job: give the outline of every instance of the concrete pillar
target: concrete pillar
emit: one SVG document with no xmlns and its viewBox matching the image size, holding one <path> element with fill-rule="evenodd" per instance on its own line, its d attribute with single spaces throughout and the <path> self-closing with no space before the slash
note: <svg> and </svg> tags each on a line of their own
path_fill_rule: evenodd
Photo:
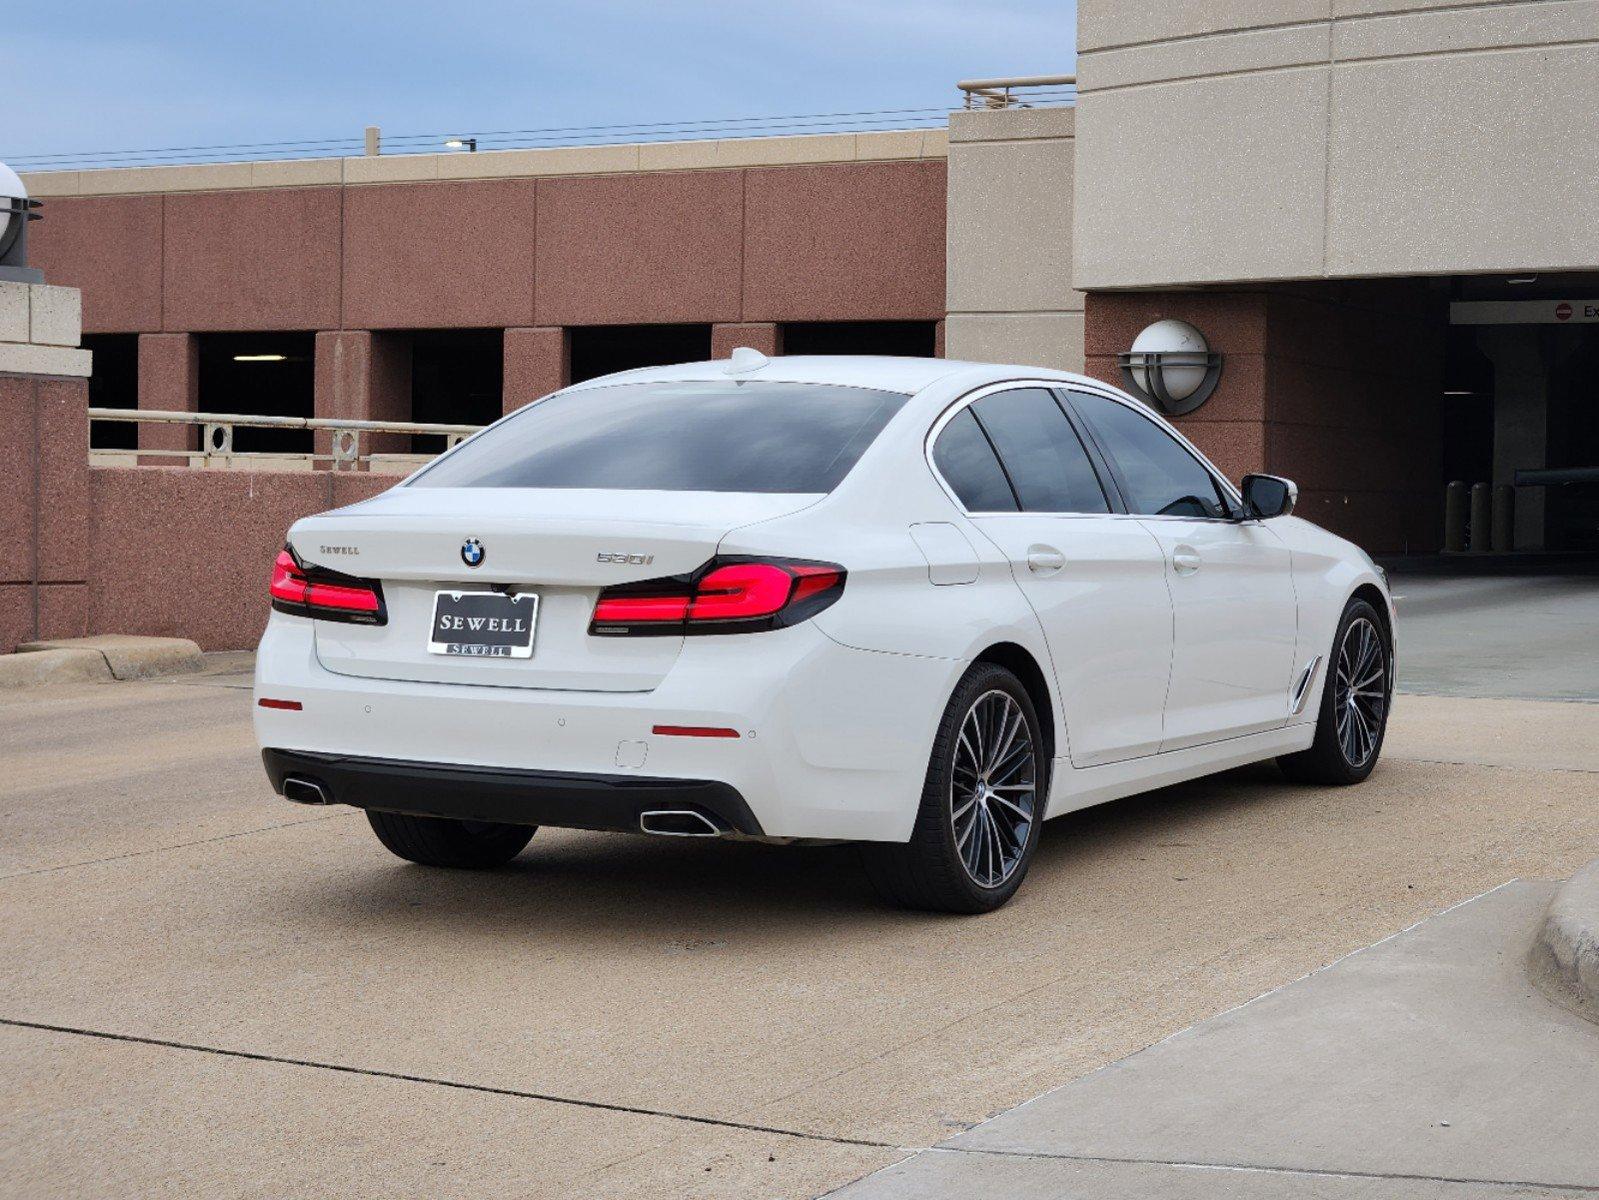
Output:
<svg viewBox="0 0 1599 1200">
<path fill-rule="evenodd" d="M 570 383 L 570 338 L 567 329 L 556 327 L 531 328 L 509 328 L 504 331 L 502 399 L 503 413 L 508 413 Z"/>
<path fill-rule="evenodd" d="M 946 320 L 941 319 L 935 323 L 934 340 L 934 356 L 940 358 L 946 357 Z"/>
<path fill-rule="evenodd" d="M 199 372 L 197 339 L 192 333 L 145 333 L 138 336 L 137 407 L 146 410 L 195 412 L 199 410 Z M 199 444 L 199 430 L 193 425 L 140 424 L 138 428 L 138 447 L 142 450 L 196 450 Z M 150 457 L 139 459 L 141 465 L 185 466 L 179 458 Z"/>
<path fill-rule="evenodd" d="M 1548 413 L 1548 361 L 1540 328 L 1534 325 L 1484 326 L 1479 333 L 1478 345 L 1494 364 L 1494 418 L 1493 485 L 1512 484 L 1516 468 L 1542 467 L 1547 461 Z M 1541 487 L 1515 488 L 1514 507 L 1514 549 L 1518 551 L 1543 549 L 1545 538 L 1545 489 Z"/>
<path fill-rule="evenodd" d="M 730 357 L 733 350 L 740 347 L 749 347 L 769 356 L 775 356 L 782 353 L 781 327 L 772 323 L 727 323 L 712 325 L 711 358 L 718 359 Z"/>
<path fill-rule="evenodd" d="M 319 418 L 403 421 L 411 419 L 411 343 L 407 336 L 360 330 L 320 331 L 315 338 L 314 387 L 314 415 Z M 405 453 L 410 443 L 408 435 L 363 433 L 359 439 L 362 453 Z M 333 433 L 318 430 L 314 440 L 317 454 L 331 454 Z"/>
<path fill-rule="evenodd" d="M 89 535 L 88 522 L 89 471 L 86 407 L 91 355 L 78 347 L 80 300 L 74 289 L 0 280 L 0 444 L 0 578 L 0 654 L 34 638 L 83 636 L 87 631 Z"/>
</svg>

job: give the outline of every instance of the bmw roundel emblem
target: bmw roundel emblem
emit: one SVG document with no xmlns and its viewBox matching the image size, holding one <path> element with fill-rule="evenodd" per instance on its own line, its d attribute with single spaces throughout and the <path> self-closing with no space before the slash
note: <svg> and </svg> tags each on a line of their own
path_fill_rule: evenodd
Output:
<svg viewBox="0 0 1599 1200">
<path fill-rule="evenodd" d="M 462 561 L 469 567 L 478 567 L 484 561 L 486 553 L 481 542 L 478 538 L 472 537 L 466 539 L 462 544 L 460 552 Z"/>
</svg>

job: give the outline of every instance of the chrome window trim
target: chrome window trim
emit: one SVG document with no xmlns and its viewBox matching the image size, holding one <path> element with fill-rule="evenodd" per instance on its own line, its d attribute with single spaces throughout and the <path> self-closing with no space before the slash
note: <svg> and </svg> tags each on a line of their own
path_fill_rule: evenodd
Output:
<svg viewBox="0 0 1599 1200">
<path fill-rule="evenodd" d="M 968 510 L 936 465 L 933 454 L 937 439 L 949 422 L 972 404 L 989 395 L 1002 391 L 1038 388 L 1053 393 L 1067 386 L 1067 381 L 1025 378 L 982 385 L 955 400 L 935 419 L 924 438 L 924 458 L 935 480 L 959 512 L 968 518 L 989 517 L 1060 517 L 1093 518 L 1129 517 L 1133 515 L 1111 511 L 1095 512 L 1028 510 Z M 1097 479 L 1100 471 L 1085 447 L 1085 452 Z M 1068 415 L 1068 422 L 1076 436 L 1081 436 Z M 995 448 L 996 460 L 1006 469 Z"/>
</svg>

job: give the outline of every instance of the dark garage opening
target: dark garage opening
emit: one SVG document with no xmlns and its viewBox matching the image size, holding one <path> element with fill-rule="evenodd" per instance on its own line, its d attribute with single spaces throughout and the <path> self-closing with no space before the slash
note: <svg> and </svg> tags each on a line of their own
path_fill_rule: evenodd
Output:
<svg viewBox="0 0 1599 1200">
<path fill-rule="evenodd" d="M 504 338 L 502 329 L 469 329 L 465 330 L 419 330 L 411 333 L 411 420 L 420 423 L 487 425 L 502 416 Z M 445 447 L 444 435 L 414 435 L 411 440 L 412 453 L 440 453 Z"/>
<path fill-rule="evenodd" d="M 204 412 L 278 416 L 311 417 L 314 413 L 314 366 L 315 334 L 310 332 L 269 332 L 261 333 L 203 333 L 197 335 L 199 363 L 199 409 Z M 312 453 L 313 439 L 311 430 L 239 427 L 234 429 L 233 450 L 243 452 Z"/>
<path fill-rule="evenodd" d="M 935 354 L 936 321 L 867 321 L 863 322 L 812 322 L 790 323 L 782 326 L 782 353 L 790 355 L 821 355 L 850 354 L 931 357 Z"/>
<path fill-rule="evenodd" d="M 97 334 L 82 336 L 81 346 L 92 353 L 92 372 L 88 381 L 88 406 L 93 407 L 136 409 L 137 405 L 138 370 L 138 334 Z M 113 421 L 94 421 L 90 423 L 89 444 L 91 449 L 133 449 L 137 447 L 137 425 L 131 422 Z"/>
<path fill-rule="evenodd" d="M 618 371 L 654 366 L 706 360 L 711 357 L 711 326 L 707 324 L 657 325 L 575 327 L 570 330 L 571 382 L 575 383 Z"/>
</svg>

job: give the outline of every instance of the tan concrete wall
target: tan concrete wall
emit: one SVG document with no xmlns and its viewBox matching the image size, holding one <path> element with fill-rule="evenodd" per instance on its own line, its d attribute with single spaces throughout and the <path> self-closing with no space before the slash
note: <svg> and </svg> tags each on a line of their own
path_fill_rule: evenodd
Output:
<svg viewBox="0 0 1599 1200">
<path fill-rule="evenodd" d="M 1586 214 L 1586 193 L 1599 163 L 1599 124 L 1592 117 L 1592 97 L 1599 86 L 1599 0 L 1209 0 L 1179 5 L 1150 0 L 1081 0 L 1074 283 L 1089 289 L 1264 280 L 1593 268 L 1599 264 L 1599 225 Z"/>
<path fill-rule="evenodd" d="M 954 112 L 950 125 L 946 230 L 947 248 L 945 354 L 950 358 L 1006 362 L 1079 370 L 1083 364 L 1083 296 L 1072 287 L 1072 197 L 1074 177 L 1075 113 L 1070 107 Z"/>
</svg>

